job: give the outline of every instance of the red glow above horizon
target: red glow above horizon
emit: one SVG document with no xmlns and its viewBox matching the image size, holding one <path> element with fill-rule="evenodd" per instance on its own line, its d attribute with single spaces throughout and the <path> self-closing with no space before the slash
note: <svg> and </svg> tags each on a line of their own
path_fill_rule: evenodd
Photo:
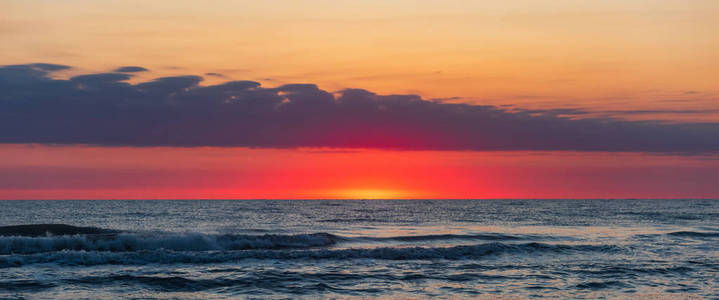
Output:
<svg viewBox="0 0 719 300">
<path fill-rule="evenodd" d="M 0 150 L 13 159 L 0 162 L 0 199 L 329 199 L 360 199 L 476 198 L 704 198 L 719 197 L 719 189 L 712 178 L 719 162 L 701 157 L 666 156 L 625 153 L 526 152 L 420 151 L 356 150 L 340 149 L 297 149 L 193 148 L 149 147 L 145 148 L 74 146 L 2 145 Z"/>
</svg>

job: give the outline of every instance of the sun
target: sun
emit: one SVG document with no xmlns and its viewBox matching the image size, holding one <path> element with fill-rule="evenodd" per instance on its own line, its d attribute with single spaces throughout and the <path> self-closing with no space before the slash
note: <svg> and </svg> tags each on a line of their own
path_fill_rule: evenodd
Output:
<svg viewBox="0 0 719 300">
<path fill-rule="evenodd" d="M 396 190 L 382 189 L 348 189 L 346 190 L 342 190 L 337 193 L 339 197 L 349 199 L 390 199 L 407 198 L 408 194 L 401 191 Z"/>
</svg>

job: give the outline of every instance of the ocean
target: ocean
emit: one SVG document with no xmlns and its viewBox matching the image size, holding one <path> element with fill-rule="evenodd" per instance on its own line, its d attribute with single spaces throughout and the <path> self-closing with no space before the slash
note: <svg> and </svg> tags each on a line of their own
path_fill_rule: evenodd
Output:
<svg viewBox="0 0 719 300">
<path fill-rule="evenodd" d="M 544 298 L 719 299 L 719 201 L 715 200 L 276 200 L 186 200 L 0 201 L 0 299 L 144 299 L 307 298 L 384 298 L 393 299 L 456 298 L 503 299 Z"/>
</svg>

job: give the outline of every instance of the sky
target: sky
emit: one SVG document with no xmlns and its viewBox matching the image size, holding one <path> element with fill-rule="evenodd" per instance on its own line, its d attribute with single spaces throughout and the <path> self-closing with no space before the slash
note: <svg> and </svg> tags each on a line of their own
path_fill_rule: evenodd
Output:
<svg viewBox="0 0 719 300">
<path fill-rule="evenodd" d="M 719 93 L 719 2 L 711 0 L 501 1 L 320 1 L 173 1 L 7 0 L 0 2 L 0 164 L 0 199 L 241 198 L 719 198 L 715 177 L 719 169 Z"/>
</svg>

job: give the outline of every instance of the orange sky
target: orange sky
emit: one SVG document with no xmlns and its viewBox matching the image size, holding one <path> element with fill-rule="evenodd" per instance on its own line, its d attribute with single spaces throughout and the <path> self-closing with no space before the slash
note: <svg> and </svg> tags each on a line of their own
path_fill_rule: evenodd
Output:
<svg viewBox="0 0 719 300">
<path fill-rule="evenodd" d="M 170 0 L 143 1 L 47 0 L 3 0 L 0 6 L 0 65 L 42 62 L 73 66 L 52 75 L 63 79 L 78 74 L 109 72 L 119 66 L 143 66 L 150 71 L 136 74 L 130 82 L 141 82 L 162 76 L 201 75 L 205 85 L 234 80 L 253 80 L 270 87 L 290 83 L 314 83 L 328 92 L 357 87 L 382 94 L 416 94 L 428 99 L 523 108 L 577 108 L 591 111 L 593 116 L 677 122 L 719 122 L 719 0 L 615 0 L 593 1 L 560 0 L 466 1 L 461 0 L 391 1 L 375 0 L 353 1 L 309 0 L 288 1 Z M 419 198 L 719 197 L 714 177 L 719 164 L 715 156 L 652 155 L 640 153 L 398 151 L 330 149 L 285 149 L 56 146 L 0 144 L 0 199 L 77 198 Z"/>
<path fill-rule="evenodd" d="M 719 72 L 719 3 L 713 0 L 617 0 L 595 1 L 557 0 L 552 2 L 528 0 L 494 1 L 429 0 L 425 1 L 340 1 L 318 0 L 286 1 L 235 1 L 215 0 L 208 2 L 177 0 L 140 1 L 48 0 L 40 1 L 6 0 L 0 3 L 0 64 L 39 62 L 58 63 L 77 67 L 68 73 L 106 72 L 120 65 L 141 65 L 153 71 L 137 77 L 137 81 L 164 75 L 218 73 L 225 77 L 205 76 L 208 83 L 235 79 L 259 81 L 268 86 L 300 82 L 317 83 L 322 89 L 362 88 L 381 93 L 416 93 L 428 98 L 463 97 L 457 101 L 493 104 L 509 104 L 527 107 L 582 107 L 600 111 L 638 109 L 677 109 L 718 110 L 716 78 Z M 631 115 L 633 119 L 719 120 L 719 112 L 709 111 L 705 113 Z"/>
</svg>

